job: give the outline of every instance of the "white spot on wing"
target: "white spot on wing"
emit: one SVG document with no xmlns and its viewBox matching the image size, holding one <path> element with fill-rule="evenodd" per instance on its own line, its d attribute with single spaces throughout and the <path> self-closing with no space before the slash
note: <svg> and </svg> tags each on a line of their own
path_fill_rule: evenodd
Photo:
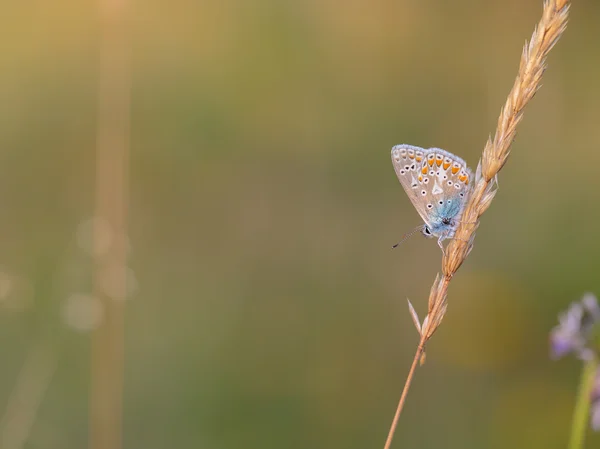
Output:
<svg viewBox="0 0 600 449">
<path fill-rule="evenodd" d="M 437 194 L 443 193 L 443 189 L 438 185 L 437 181 L 436 181 L 432 190 L 432 194 L 436 195 Z"/>
</svg>

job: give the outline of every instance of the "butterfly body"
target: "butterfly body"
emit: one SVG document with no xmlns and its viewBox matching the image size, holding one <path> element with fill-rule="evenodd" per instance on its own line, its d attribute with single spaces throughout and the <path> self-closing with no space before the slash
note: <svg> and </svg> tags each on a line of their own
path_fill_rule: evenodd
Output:
<svg viewBox="0 0 600 449">
<path fill-rule="evenodd" d="M 396 174 L 409 199 L 425 223 L 420 229 L 423 234 L 428 237 L 438 237 L 438 245 L 443 248 L 441 243 L 445 239 L 454 237 L 457 228 L 469 193 L 472 174 L 465 161 L 449 152 L 438 148 L 425 149 L 410 145 L 403 144 L 394 146 L 391 151 L 392 161 Z"/>
</svg>

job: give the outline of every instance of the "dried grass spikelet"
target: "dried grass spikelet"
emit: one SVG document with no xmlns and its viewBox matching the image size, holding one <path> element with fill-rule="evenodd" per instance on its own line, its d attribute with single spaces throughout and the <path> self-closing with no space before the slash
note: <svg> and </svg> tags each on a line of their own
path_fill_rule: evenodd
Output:
<svg viewBox="0 0 600 449">
<path fill-rule="evenodd" d="M 431 337 L 443 319 L 447 306 L 446 299 L 449 282 L 469 254 L 472 249 L 476 230 L 479 226 L 479 218 L 488 209 L 498 190 L 497 175 L 506 162 L 510 153 L 510 146 L 516 134 L 516 127 L 521 121 L 525 107 L 539 89 L 542 76 L 546 67 L 546 57 L 566 28 L 570 4 L 567 0 L 547 0 L 544 4 L 543 16 L 532 34 L 530 42 L 525 44 L 521 58 L 518 74 L 504 106 L 501 111 L 494 139 L 489 138 L 484 149 L 476 171 L 475 182 L 468 199 L 456 234 L 447 247 L 442 260 L 442 277 L 437 276 L 431 289 L 428 305 L 428 313 L 423 322 L 419 322 L 414 307 L 410 306 L 410 313 L 421 336 L 422 346 Z"/>
<path fill-rule="evenodd" d="M 460 223 L 455 235 L 445 250 L 442 262 L 442 276 L 437 275 L 430 292 L 427 315 L 421 323 L 413 306 L 409 300 L 409 311 L 420 336 L 420 341 L 401 396 L 384 449 L 389 449 L 418 361 L 424 361 L 425 345 L 440 325 L 447 310 L 447 292 L 450 281 L 471 251 L 480 216 L 488 209 L 498 190 L 497 175 L 508 159 L 512 142 L 516 134 L 516 128 L 522 119 L 524 108 L 533 97 L 540 87 L 541 79 L 546 67 L 546 57 L 566 28 L 570 4 L 568 0 L 545 0 L 542 17 L 534 30 L 530 42 L 525 44 L 521 58 L 518 74 L 504 106 L 501 111 L 494 139 L 488 139 L 477 169 L 473 187 L 468 197 Z"/>
<path fill-rule="evenodd" d="M 443 279 L 434 283 L 429 300 L 429 314 L 432 309 L 432 304 L 445 303 L 448 283 L 471 251 L 475 234 L 481 215 L 488 209 L 498 190 L 497 175 L 508 159 L 511 145 L 516 134 L 516 128 L 522 119 L 524 109 L 541 86 L 541 79 L 546 67 L 546 57 L 565 30 L 570 6 L 568 0 L 546 0 L 544 4 L 543 14 L 532 35 L 530 42 L 525 44 L 521 58 L 518 74 L 499 117 L 497 128 L 493 139 L 489 138 L 483 151 L 476 173 L 474 186 L 468 199 L 455 237 L 448 246 L 443 257 L 442 265 Z M 429 322 L 441 323 L 441 317 L 430 317 Z M 446 309 L 438 306 L 433 308 L 437 312 Z"/>
</svg>

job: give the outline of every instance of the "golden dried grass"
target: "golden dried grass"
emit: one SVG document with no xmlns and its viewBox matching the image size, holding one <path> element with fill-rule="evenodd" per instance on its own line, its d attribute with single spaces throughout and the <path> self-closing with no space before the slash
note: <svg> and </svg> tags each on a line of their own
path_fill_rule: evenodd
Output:
<svg viewBox="0 0 600 449">
<path fill-rule="evenodd" d="M 390 448 L 394 433 L 418 362 L 424 362 L 425 345 L 440 325 L 447 308 L 447 291 L 452 278 L 470 253 L 481 215 L 488 209 L 498 189 L 497 175 L 506 162 L 510 154 L 510 147 L 515 137 L 517 126 L 522 119 L 524 109 L 541 86 L 541 80 L 546 67 L 546 57 L 566 29 L 570 5 L 569 0 L 545 0 L 542 17 L 536 27 L 529 42 L 524 46 L 516 79 L 499 117 L 496 132 L 493 139 L 488 139 L 476 172 L 475 180 L 455 236 L 445 250 L 442 261 L 442 276 L 437 275 L 431 289 L 428 304 L 428 312 L 423 321 L 420 321 L 414 308 L 409 301 L 409 310 L 420 335 L 420 339 L 384 448 Z"/>
</svg>

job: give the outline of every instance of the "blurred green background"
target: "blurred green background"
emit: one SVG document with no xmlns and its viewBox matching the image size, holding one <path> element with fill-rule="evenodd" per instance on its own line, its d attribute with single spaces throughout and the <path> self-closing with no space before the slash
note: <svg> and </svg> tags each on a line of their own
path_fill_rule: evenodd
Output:
<svg viewBox="0 0 600 449">
<path fill-rule="evenodd" d="M 125 448 L 348 448 L 380 448 L 383 444 L 418 340 L 405 303 L 409 297 L 421 315 L 442 257 L 435 242 L 416 236 L 394 251 L 390 246 L 420 221 L 395 176 L 389 154 L 394 143 L 441 147 L 461 156 L 474 168 L 516 74 L 521 50 L 541 15 L 541 1 L 348 0 L 150 1 L 133 4 L 129 25 L 133 76 L 129 223 L 131 296 L 126 307 L 124 423 Z M 543 88 L 527 110 L 510 158 L 499 179 L 500 191 L 481 223 L 473 252 L 451 284 L 447 317 L 428 347 L 427 363 L 418 370 L 396 435 L 394 448 L 564 448 L 567 440 L 580 366 L 575 360 L 549 361 L 546 339 L 559 311 L 588 291 L 600 293 L 600 178 L 596 170 L 600 163 L 600 2 L 575 1 L 567 33 L 550 56 Z M 91 310 L 91 257 L 83 242 L 94 207 L 99 28 L 96 2 L 6 2 L 0 16 L 0 330 L 0 417 L 22 379 L 22 369 L 30 354 L 44 347 L 38 372 L 47 373 L 24 448 L 84 448 L 87 443 Z M 597 434 L 588 445 L 600 444 Z"/>
</svg>

